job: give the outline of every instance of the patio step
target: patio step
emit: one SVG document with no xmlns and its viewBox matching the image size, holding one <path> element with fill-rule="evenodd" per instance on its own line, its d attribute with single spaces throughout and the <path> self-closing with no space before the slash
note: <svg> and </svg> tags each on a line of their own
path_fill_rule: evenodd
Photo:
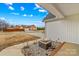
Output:
<svg viewBox="0 0 79 59">
<path fill-rule="evenodd" d="M 63 43 L 62 43 L 56 48 L 51 52 L 50 51 L 50 56 L 54 56 L 62 47 L 65 43 L 64 41 Z"/>
</svg>

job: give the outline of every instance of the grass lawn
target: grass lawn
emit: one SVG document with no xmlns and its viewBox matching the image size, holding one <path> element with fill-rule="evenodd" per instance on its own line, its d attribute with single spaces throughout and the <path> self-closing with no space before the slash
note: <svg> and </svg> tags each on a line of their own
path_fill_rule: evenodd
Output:
<svg viewBox="0 0 79 59">
<path fill-rule="evenodd" d="M 22 43 L 28 41 L 30 41 L 35 40 L 41 38 L 36 36 L 35 36 L 22 32 L 0 32 L 0 51 L 3 50 L 3 49 L 8 47 L 11 46 Z"/>
</svg>

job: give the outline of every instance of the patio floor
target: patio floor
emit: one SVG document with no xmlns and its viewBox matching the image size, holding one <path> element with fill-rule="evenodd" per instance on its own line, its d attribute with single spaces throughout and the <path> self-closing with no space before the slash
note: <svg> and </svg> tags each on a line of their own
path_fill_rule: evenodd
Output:
<svg viewBox="0 0 79 59">
<path fill-rule="evenodd" d="M 56 56 L 79 56 L 79 44 L 71 43 L 65 43 L 62 47 L 55 55 Z"/>
</svg>

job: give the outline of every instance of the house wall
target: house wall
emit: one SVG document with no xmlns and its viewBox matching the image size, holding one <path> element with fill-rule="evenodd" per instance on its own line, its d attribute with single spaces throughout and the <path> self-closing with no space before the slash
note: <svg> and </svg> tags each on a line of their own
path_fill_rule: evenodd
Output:
<svg viewBox="0 0 79 59">
<path fill-rule="evenodd" d="M 59 41 L 63 42 L 63 41 L 67 42 L 78 43 L 79 45 L 79 15 L 70 15 L 72 16 L 68 16 L 61 20 L 61 19 L 57 21 L 48 22 L 46 23 L 46 27 L 45 32 L 46 30 L 45 34 L 46 33 L 48 39 L 50 39 L 54 41 L 54 40 L 58 40 L 59 38 Z M 49 18 L 49 20 L 50 20 L 50 19 Z M 53 20 L 53 19 L 52 18 L 52 20 Z"/>
</svg>

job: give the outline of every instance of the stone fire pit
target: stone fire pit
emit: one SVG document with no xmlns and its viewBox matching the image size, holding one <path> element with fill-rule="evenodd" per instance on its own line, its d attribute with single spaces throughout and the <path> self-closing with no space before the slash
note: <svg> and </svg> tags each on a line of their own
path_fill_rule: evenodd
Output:
<svg viewBox="0 0 79 59">
<path fill-rule="evenodd" d="M 51 43 L 53 43 L 49 40 L 43 40 L 39 41 L 39 47 L 43 48 L 47 50 L 48 49 L 52 46 Z"/>
</svg>

